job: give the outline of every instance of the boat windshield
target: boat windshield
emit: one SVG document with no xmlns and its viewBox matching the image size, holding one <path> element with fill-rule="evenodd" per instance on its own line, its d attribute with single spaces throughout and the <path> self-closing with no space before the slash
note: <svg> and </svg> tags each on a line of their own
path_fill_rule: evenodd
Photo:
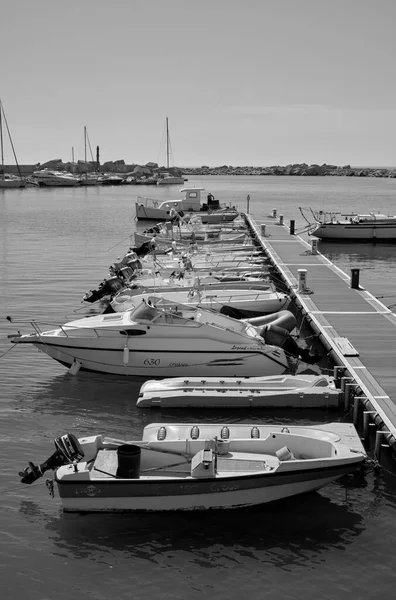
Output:
<svg viewBox="0 0 396 600">
<path fill-rule="evenodd" d="M 156 297 L 152 297 L 138 305 L 135 309 L 130 312 L 130 320 L 136 322 L 147 322 L 159 324 L 168 323 L 172 324 L 189 325 L 196 324 L 193 319 L 196 311 L 195 307 L 180 305 L 163 298 Z"/>
</svg>

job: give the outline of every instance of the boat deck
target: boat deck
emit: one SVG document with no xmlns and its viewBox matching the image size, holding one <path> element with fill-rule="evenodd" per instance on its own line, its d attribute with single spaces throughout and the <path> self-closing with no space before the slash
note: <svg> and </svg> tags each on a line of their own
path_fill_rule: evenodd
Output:
<svg viewBox="0 0 396 600">
<path fill-rule="evenodd" d="M 337 365 L 345 368 L 344 376 L 348 376 L 358 395 L 363 395 L 368 401 L 370 409 L 376 413 L 386 430 L 390 432 L 393 444 L 396 440 L 396 315 L 369 292 L 360 285 L 357 289 L 355 281 L 299 236 L 290 234 L 290 228 L 271 215 L 260 222 L 266 227 L 263 235 L 261 227 L 247 214 L 246 221 L 266 254 L 288 288 L 291 295 L 307 321 L 331 355 Z M 302 284 L 305 276 L 305 285 Z"/>
</svg>

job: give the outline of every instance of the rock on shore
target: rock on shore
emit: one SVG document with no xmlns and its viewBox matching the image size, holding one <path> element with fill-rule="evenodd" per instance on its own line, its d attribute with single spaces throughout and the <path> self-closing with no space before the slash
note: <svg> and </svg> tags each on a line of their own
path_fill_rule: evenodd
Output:
<svg viewBox="0 0 396 600">
<path fill-rule="evenodd" d="M 327 176 L 372 177 L 396 177 L 396 169 L 378 168 L 367 168 L 351 167 L 350 165 L 340 166 L 321 164 L 323 165 L 300 163 L 302 164 L 291 164 L 284 166 L 255 167 L 249 166 L 244 166 L 236 167 L 223 165 L 219 167 L 212 167 L 204 166 L 193 168 L 183 168 L 183 174 L 188 175 L 235 175 L 284 176 Z"/>
<path fill-rule="evenodd" d="M 396 178 L 396 168 L 371 168 L 351 167 L 351 165 L 340 166 L 324 164 L 320 165 L 316 164 L 309 165 L 305 163 L 282 166 L 278 165 L 265 167 L 249 166 L 231 166 L 225 165 L 214 167 L 205 166 L 195 167 L 174 167 L 168 168 L 159 166 L 154 161 L 141 165 L 136 163 L 126 164 L 124 160 L 109 161 L 98 165 L 95 161 L 89 162 L 79 161 L 74 163 L 70 162 L 65 163 L 60 159 L 53 159 L 43 164 L 29 165 L 19 165 L 20 170 L 25 174 L 30 174 L 34 171 L 45 168 L 71 172 L 76 174 L 94 171 L 113 173 L 126 176 L 147 177 L 157 176 L 164 172 L 177 176 L 190 175 L 207 176 L 211 175 L 254 176 L 327 176 Z M 4 166 L 4 172 L 17 173 L 17 166 Z"/>
</svg>

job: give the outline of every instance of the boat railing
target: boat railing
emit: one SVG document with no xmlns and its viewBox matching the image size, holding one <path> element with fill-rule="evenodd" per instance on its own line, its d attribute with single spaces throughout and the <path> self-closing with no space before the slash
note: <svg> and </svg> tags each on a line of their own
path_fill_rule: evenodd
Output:
<svg viewBox="0 0 396 600">
<path fill-rule="evenodd" d="M 50 326 L 56 329 L 60 329 L 65 336 L 65 337 L 69 337 L 67 331 L 67 326 L 45 322 L 31 321 L 31 324 L 37 335 L 40 336 L 44 333 L 48 332 L 48 330 L 44 331 L 42 326 Z M 95 332 L 97 337 L 101 337 L 99 332 L 94 328 L 86 328 L 91 331 Z M 84 330 L 85 328 L 78 328 L 74 326 L 69 328 L 75 332 L 76 329 Z"/>
<path fill-rule="evenodd" d="M 137 196 L 137 202 L 138 204 L 142 204 L 146 206 L 150 206 L 155 208 L 158 207 L 159 203 L 158 199 L 156 199 L 148 197 Z"/>
</svg>

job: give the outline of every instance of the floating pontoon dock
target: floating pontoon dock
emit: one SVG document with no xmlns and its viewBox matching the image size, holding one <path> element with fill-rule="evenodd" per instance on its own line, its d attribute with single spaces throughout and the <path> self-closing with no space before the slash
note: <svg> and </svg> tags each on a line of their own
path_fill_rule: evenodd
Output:
<svg viewBox="0 0 396 600">
<path fill-rule="evenodd" d="M 283 216 L 277 217 L 274 209 L 273 215 L 266 218 L 259 225 L 246 213 L 245 218 L 255 238 L 263 249 L 308 323 L 338 367 L 341 379 L 341 387 L 345 387 L 346 409 L 350 409 L 347 403 L 353 403 L 355 413 L 363 405 L 363 423 L 366 429 L 370 421 L 378 427 L 376 446 L 385 441 L 396 450 L 396 315 L 358 283 L 358 270 L 353 270 L 350 277 L 319 252 L 315 243 L 309 244 L 299 236 L 293 233 L 294 228 L 283 223 Z"/>
</svg>

